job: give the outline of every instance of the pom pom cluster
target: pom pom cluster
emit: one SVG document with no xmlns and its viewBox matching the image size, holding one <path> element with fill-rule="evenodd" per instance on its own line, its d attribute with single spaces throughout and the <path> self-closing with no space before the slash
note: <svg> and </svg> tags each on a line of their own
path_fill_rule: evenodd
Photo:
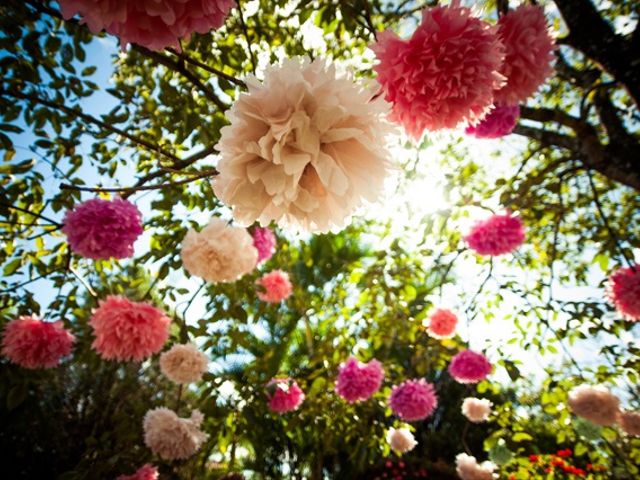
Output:
<svg viewBox="0 0 640 480">
<path fill-rule="evenodd" d="M 399 385 L 393 387 L 390 398 L 390 406 L 394 413 L 400 418 L 405 421 L 416 421 L 424 419 L 431 415 L 437 406 L 438 402 L 436 394 L 433 385 L 427 382 L 423 379 L 408 380 Z"/>
<path fill-rule="evenodd" d="M 275 270 L 262 276 L 256 283 L 265 290 L 262 292 L 257 292 L 258 297 L 263 301 L 270 303 L 278 303 L 288 298 L 292 292 L 292 286 L 287 273 L 280 270 Z"/>
<path fill-rule="evenodd" d="M 186 384 L 199 381 L 207 370 L 208 366 L 208 358 L 193 345 L 189 344 L 184 345 L 176 344 L 169 350 L 161 354 L 159 362 L 162 373 L 171 381 L 178 384 Z"/>
<path fill-rule="evenodd" d="M 288 378 L 280 378 L 278 379 L 272 379 L 267 385 L 268 405 L 270 410 L 280 414 L 296 410 L 304 402 L 305 395 L 296 382 Z"/>
<path fill-rule="evenodd" d="M 176 460 L 185 459 L 195 454 L 206 440 L 208 435 L 200 430 L 200 426 L 203 420 L 203 415 L 197 410 L 193 411 L 190 418 L 181 418 L 173 411 L 164 407 L 160 407 L 147 412 L 143 420 L 144 438 L 145 444 L 155 453 L 165 460 Z"/>
<path fill-rule="evenodd" d="M 380 388 L 384 375 L 384 371 L 380 362 L 374 359 L 367 363 L 360 362 L 354 357 L 350 357 L 347 361 L 340 365 L 337 379 L 335 387 L 336 393 L 350 403 L 367 400 Z"/>
<path fill-rule="evenodd" d="M 473 226 L 471 230 L 464 238 L 470 248 L 480 255 L 497 256 L 512 252 L 520 246 L 525 240 L 525 230 L 522 221 L 519 217 L 515 216 L 510 213 L 493 215 L 486 219 L 478 222 Z"/>
<path fill-rule="evenodd" d="M 486 378 L 492 372 L 492 365 L 484 355 L 470 350 L 463 350 L 453 357 L 448 368 L 449 372 L 454 379 L 461 383 L 476 383 Z"/>
</svg>

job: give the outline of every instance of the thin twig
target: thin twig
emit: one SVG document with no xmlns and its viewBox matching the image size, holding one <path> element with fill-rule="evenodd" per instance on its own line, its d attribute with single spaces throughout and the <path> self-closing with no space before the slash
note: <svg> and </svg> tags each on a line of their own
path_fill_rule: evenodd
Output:
<svg viewBox="0 0 640 480">
<path fill-rule="evenodd" d="M 216 68 L 206 64 L 198 60 L 183 53 L 181 53 L 172 48 L 168 48 L 167 51 L 168 51 L 187 63 L 189 63 L 230 82 L 242 88 L 246 88 L 246 83 L 243 81 Z"/>
<path fill-rule="evenodd" d="M 7 208 L 16 210 L 33 216 L 39 218 L 48 222 L 53 226 L 60 227 L 63 225 L 62 224 L 41 214 L 42 213 L 36 213 L 28 210 L 24 208 L 2 202 L 0 202 L 0 206 L 3 206 Z"/>
<path fill-rule="evenodd" d="M 240 0 L 236 0 L 238 8 L 238 12 L 241 25 L 247 43 L 247 47 L 249 51 L 252 66 L 252 70 L 254 74 L 256 73 L 257 63 L 252 49 L 251 48 L 251 41 L 249 35 L 247 26 L 245 22 L 243 14 Z"/>
</svg>

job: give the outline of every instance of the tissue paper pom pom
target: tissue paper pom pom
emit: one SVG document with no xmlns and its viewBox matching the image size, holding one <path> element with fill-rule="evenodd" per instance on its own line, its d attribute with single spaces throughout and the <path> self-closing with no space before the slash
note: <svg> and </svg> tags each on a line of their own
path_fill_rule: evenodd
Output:
<svg viewBox="0 0 640 480">
<path fill-rule="evenodd" d="M 501 17 L 498 23 L 498 33 L 506 49 L 506 56 L 500 72 L 506 77 L 507 81 L 505 85 L 495 93 L 496 101 L 507 104 L 515 104 L 525 100 L 535 92 L 553 72 L 551 64 L 554 59 L 554 40 L 547 27 L 543 10 L 540 6 L 523 4 Z"/>
<path fill-rule="evenodd" d="M 269 398 L 268 405 L 270 410 L 280 414 L 295 410 L 301 405 L 305 397 L 305 395 L 296 382 L 288 378 L 281 378 L 277 379 L 272 379 L 267 385 L 267 394 Z"/>
<path fill-rule="evenodd" d="M 258 280 L 257 279 L 256 284 L 264 288 L 265 292 L 257 292 L 258 297 L 263 301 L 271 303 L 278 303 L 288 298 L 292 292 L 292 286 L 287 273 L 280 270 L 275 270 L 264 275 Z"/>
<path fill-rule="evenodd" d="M 367 400 L 380 388 L 384 375 L 384 371 L 379 361 L 374 359 L 367 363 L 360 362 L 354 357 L 350 357 L 347 361 L 340 365 L 337 379 L 335 387 L 336 393 L 350 403 Z"/>
<path fill-rule="evenodd" d="M 616 422 L 619 410 L 619 399 L 605 387 L 599 386 L 580 385 L 572 389 L 568 395 L 568 403 L 573 413 L 594 423 L 601 426 L 608 426 L 612 425 Z"/>
<path fill-rule="evenodd" d="M 408 380 L 399 385 L 393 387 L 390 398 L 390 404 L 391 408 L 398 417 L 406 421 L 414 421 L 421 420 L 431 415 L 437 406 L 437 397 L 433 385 L 427 382 L 423 379 L 415 379 L 413 380 Z"/>
<path fill-rule="evenodd" d="M 159 362 L 162 373 L 170 380 L 175 383 L 182 384 L 186 384 L 199 381 L 207 370 L 208 366 L 208 358 L 193 345 L 189 344 L 184 345 L 176 344 L 169 350 L 161 354 Z"/>
<path fill-rule="evenodd" d="M 405 428 L 396 429 L 394 428 L 390 428 L 387 433 L 386 438 L 388 443 L 393 450 L 399 453 L 405 453 L 414 449 L 417 444 L 413 435 L 409 429 Z"/>
<path fill-rule="evenodd" d="M 144 441 L 148 448 L 165 460 L 174 460 L 185 459 L 195 454 L 206 440 L 208 435 L 199 429 L 203 420 L 203 414 L 197 410 L 193 411 L 190 418 L 181 418 L 173 411 L 163 407 L 148 410 L 143 420 Z"/>
<path fill-rule="evenodd" d="M 429 314 L 429 321 L 427 329 L 428 333 L 433 337 L 439 339 L 450 338 L 454 336 L 458 320 L 456 315 L 451 310 L 438 308 Z"/>
<path fill-rule="evenodd" d="M 66 213 L 62 230 L 66 234 L 71 250 L 84 257 L 94 259 L 124 258 L 133 256 L 133 245 L 135 241 L 143 232 L 140 213 L 136 206 L 126 200 L 117 198 L 113 200 L 92 199 L 78 205 Z"/>
<path fill-rule="evenodd" d="M 456 472 L 462 480 L 493 480 L 494 478 L 493 472 L 496 467 L 492 462 L 486 461 L 479 465 L 474 457 L 463 453 L 456 455 Z"/>
<path fill-rule="evenodd" d="M 360 86 L 348 77 L 338 75 L 335 67 L 320 59 L 312 61 L 297 58 L 284 60 L 282 66 L 271 66 L 266 69 L 264 82 L 260 82 L 250 75 L 247 81 L 248 93 L 241 94 L 227 115 L 231 124 L 222 128 L 220 141 L 217 146 L 221 157 L 213 184 L 216 195 L 233 209 L 234 218 L 242 224 L 249 225 L 257 220 L 264 226 L 274 220 L 279 226 L 315 232 L 324 232 L 344 225 L 347 219 L 364 201 L 375 202 L 380 196 L 390 166 L 384 138 L 393 128 L 384 119 L 389 108 L 382 98 L 372 99 L 373 92 Z"/>
<path fill-rule="evenodd" d="M 149 464 L 146 464 L 138 470 L 132 475 L 124 475 L 118 476 L 116 480 L 158 480 L 159 474 L 156 467 Z"/>
<path fill-rule="evenodd" d="M 478 423 L 487 421 L 491 413 L 492 402 L 487 399 L 481 399 L 470 397 L 464 399 L 462 406 L 462 413 L 470 422 Z"/>
<path fill-rule="evenodd" d="M 492 367 L 489 361 L 483 354 L 468 350 L 463 350 L 456 355 L 452 360 L 448 368 L 449 372 L 454 379 L 460 383 L 476 383 L 486 378 L 492 372 Z"/>
<path fill-rule="evenodd" d="M 640 412 L 630 411 L 623 411 L 619 413 L 618 422 L 625 433 L 631 436 L 640 436 Z"/>
<path fill-rule="evenodd" d="M 608 280 L 606 290 L 608 298 L 616 308 L 619 314 L 627 319 L 636 321 L 640 319 L 640 265 L 635 264 L 634 268 L 628 267 L 619 269 L 612 274 Z"/>
<path fill-rule="evenodd" d="M 371 47 L 380 62 L 374 69 L 388 101 L 393 104 L 392 119 L 402 124 L 411 136 L 419 139 L 425 129 L 432 130 L 455 127 L 462 122 L 474 123 L 484 117 L 493 103 L 493 92 L 503 84 L 505 78 L 498 73 L 504 58 L 504 49 L 497 35 L 497 28 L 473 16 L 469 8 L 459 7 L 456 1 L 450 6 L 428 8 L 423 11 L 422 22 L 409 40 L 405 41 L 389 30 L 378 35 L 378 42 Z"/>
<path fill-rule="evenodd" d="M 482 221 L 476 223 L 471 230 L 464 238 L 470 248 L 480 255 L 496 256 L 512 252 L 524 242 L 525 238 L 525 231 L 524 226 L 520 218 L 509 213 L 502 215 L 494 215 Z"/>
<path fill-rule="evenodd" d="M 51 368 L 57 366 L 61 358 L 70 354 L 76 337 L 63 328 L 62 322 L 46 322 L 30 316 L 22 316 L 10 322 L 5 326 L 2 341 L 2 354 L 12 362 L 22 367 L 30 369 L 45 368 Z"/>
<path fill-rule="evenodd" d="M 496 139 L 507 135 L 511 133 L 517 124 L 520 113 L 520 109 L 519 105 L 495 105 L 494 109 L 489 112 L 478 124 L 469 126 L 465 129 L 465 133 L 475 136 L 476 138 L 489 139 Z"/>
<path fill-rule="evenodd" d="M 135 43 L 153 50 L 161 50 L 166 47 L 180 48 L 179 39 L 187 39 L 193 32 L 204 33 L 222 26 L 227 15 L 234 4 L 234 0 L 59 0 L 64 19 L 69 19 L 78 13 L 82 18 L 82 23 L 86 23 L 92 32 L 97 33 L 104 30 L 119 37 L 123 45 L 130 43 Z"/>
<path fill-rule="evenodd" d="M 276 241 L 275 235 L 269 228 L 257 227 L 253 229 L 252 237 L 254 246 L 258 252 L 258 263 L 260 263 L 269 260 L 275 251 Z"/>
<path fill-rule="evenodd" d="M 162 311 L 147 303 L 141 302 L 134 302 L 119 296 L 109 296 L 104 300 L 100 300 L 98 308 L 94 310 L 90 322 L 95 338 L 92 346 L 103 359 L 122 361 L 141 361 L 161 350 L 169 335 L 169 327 L 171 320 Z"/>
<path fill-rule="evenodd" d="M 207 226 L 202 229 L 199 233 L 194 230 L 189 230 L 183 240 L 181 254 L 184 268 L 192 275 L 200 277 L 212 283 L 221 282 L 231 282 L 235 281 L 253 270 L 257 263 L 258 253 L 249 234 L 244 228 L 234 227 L 217 217 L 213 217 Z"/>
</svg>

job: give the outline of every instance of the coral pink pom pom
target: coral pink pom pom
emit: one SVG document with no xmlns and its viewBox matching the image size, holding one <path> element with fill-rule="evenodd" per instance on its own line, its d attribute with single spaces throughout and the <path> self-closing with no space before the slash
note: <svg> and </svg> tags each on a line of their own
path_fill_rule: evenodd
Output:
<svg viewBox="0 0 640 480">
<path fill-rule="evenodd" d="M 524 226 L 520 218 L 509 213 L 502 215 L 494 215 L 482 221 L 476 223 L 468 234 L 464 238 L 470 248 L 480 255 L 496 256 L 512 252 L 520 246 L 525 240 L 525 231 Z"/>
<path fill-rule="evenodd" d="M 276 236 L 270 228 L 257 227 L 252 231 L 253 244 L 258 252 L 258 263 L 264 262 L 270 259 L 274 253 L 276 244 Z"/>
<path fill-rule="evenodd" d="M 107 360 L 128 361 L 141 361 L 161 350 L 169 335 L 170 318 L 162 311 L 147 303 L 139 302 L 133 302 L 125 298 L 117 296 L 109 296 L 104 300 L 100 300 L 98 308 L 94 310 L 90 323 L 95 335 L 95 339 L 92 346 L 102 358 Z"/>
<path fill-rule="evenodd" d="M 258 285 L 264 288 L 265 292 L 257 292 L 258 297 L 263 301 L 271 303 L 278 303 L 288 298 L 292 292 L 292 286 L 287 273 L 280 270 L 274 270 L 274 271 L 267 273 L 256 282 Z"/>
<path fill-rule="evenodd" d="M 374 359 L 367 363 L 360 362 L 354 357 L 350 357 L 347 361 L 340 366 L 335 388 L 336 392 L 348 402 L 350 403 L 367 400 L 380 388 L 384 375 L 384 371 L 380 362 Z"/>
<path fill-rule="evenodd" d="M 465 129 L 465 133 L 483 139 L 496 139 L 510 134 L 517 124 L 520 113 L 520 107 L 517 105 L 508 106 L 502 105 L 496 105 L 492 111 L 477 124 L 473 126 L 469 126 Z"/>
<path fill-rule="evenodd" d="M 268 405 L 270 410 L 280 414 L 296 410 L 302 403 L 305 397 L 304 393 L 297 384 L 296 382 L 288 378 L 272 379 L 267 385 L 267 394 L 269 398 Z"/>
<path fill-rule="evenodd" d="M 413 380 L 408 380 L 399 385 L 393 387 L 390 398 L 390 406 L 394 413 L 400 418 L 405 421 L 415 421 L 424 419 L 431 415 L 437 406 L 437 397 L 433 385 L 427 382 L 423 379 L 415 379 Z"/>
<path fill-rule="evenodd" d="M 487 378 L 492 370 L 492 365 L 484 355 L 470 350 L 463 350 L 453 357 L 448 368 L 449 372 L 454 379 L 460 383 L 476 383 Z"/>
<path fill-rule="evenodd" d="M 68 19 L 77 13 L 81 15 L 83 24 L 85 22 L 93 33 L 103 30 L 120 37 L 122 44 L 135 43 L 153 50 L 159 50 L 171 46 L 180 49 L 179 39 L 187 39 L 193 32 L 204 33 L 221 26 L 235 2 L 231 0 L 59 0 L 64 19 Z"/>
<path fill-rule="evenodd" d="M 2 354 L 12 362 L 25 368 L 33 369 L 42 368 L 51 368 L 57 366 L 62 357 L 68 356 L 71 352 L 75 337 L 62 327 L 62 322 L 46 322 L 30 316 L 22 316 L 10 322 L 5 327 L 2 342 Z"/>
<path fill-rule="evenodd" d="M 606 288 L 607 295 L 609 299 L 616 308 L 620 315 L 629 320 L 640 321 L 640 265 L 636 264 L 633 268 L 629 267 L 617 269 L 609 278 Z"/>
<path fill-rule="evenodd" d="M 130 475 L 124 475 L 118 476 L 116 480 L 158 480 L 159 474 L 157 468 L 149 464 L 145 464 L 144 466 L 137 470 L 134 474 Z"/>
<path fill-rule="evenodd" d="M 458 320 L 457 316 L 450 310 L 437 308 L 429 316 L 429 323 L 427 329 L 428 333 L 432 336 L 439 339 L 449 338 L 454 337 Z"/>
<path fill-rule="evenodd" d="M 63 231 L 66 235 L 72 251 L 84 257 L 94 259 L 124 258 L 133 256 L 133 244 L 143 231 L 140 213 L 136 206 L 126 200 L 118 198 L 112 200 L 92 199 L 74 207 L 74 209 L 67 212 L 64 219 Z"/>
<path fill-rule="evenodd" d="M 551 64 L 554 59 L 554 40 L 548 30 L 543 10 L 540 6 L 523 4 L 500 19 L 498 23 L 500 37 L 506 48 L 506 56 L 500 72 L 507 78 L 506 84 L 494 94 L 496 101 L 508 104 L 515 104 L 525 100 L 535 92 L 553 72 Z"/>
<path fill-rule="evenodd" d="M 452 6 L 427 8 L 423 12 L 422 22 L 408 41 L 402 40 L 389 30 L 378 35 L 378 42 L 371 47 L 380 61 L 375 69 L 387 100 L 393 104 L 392 119 L 402 124 L 411 136 L 418 139 L 425 129 L 432 130 L 455 127 L 462 122 L 474 123 L 485 116 L 493 102 L 493 92 L 504 83 L 504 77 L 498 72 L 504 59 L 504 48 L 497 35 L 497 28 L 473 16 L 470 9 L 458 6 L 458 2 L 453 2 Z"/>
</svg>

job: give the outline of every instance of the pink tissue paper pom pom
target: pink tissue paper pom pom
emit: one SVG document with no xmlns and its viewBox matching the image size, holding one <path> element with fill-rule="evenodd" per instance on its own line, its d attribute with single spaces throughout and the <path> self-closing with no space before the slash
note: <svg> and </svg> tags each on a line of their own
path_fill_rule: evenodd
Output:
<svg viewBox="0 0 640 480">
<path fill-rule="evenodd" d="M 384 375 L 384 371 L 380 362 L 374 359 L 367 363 L 360 362 L 354 357 L 350 357 L 348 360 L 340 365 L 337 379 L 335 387 L 336 393 L 350 403 L 367 400 L 380 388 Z"/>
<path fill-rule="evenodd" d="M 497 466 L 488 460 L 479 464 L 478 463 L 475 457 L 463 453 L 456 455 L 456 472 L 459 476 L 461 480 L 493 480 L 498 476 L 493 473 Z"/>
<path fill-rule="evenodd" d="M 497 214 L 476 223 L 468 234 L 464 238 L 470 248 L 480 255 L 496 256 L 512 252 L 520 246 L 525 240 L 525 229 L 521 219 L 509 212 L 505 214 Z"/>
<path fill-rule="evenodd" d="M 609 278 L 606 287 L 606 292 L 609 299 L 615 307 L 620 315 L 626 319 L 636 321 L 640 319 L 640 265 L 637 264 L 632 267 L 621 268 L 615 271 Z"/>
<path fill-rule="evenodd" d="M 414 449 L 417 444 L 417 442 L 409 429 L 403 428 L 396 429 L 391 427 L 387 432 L 386 439 L 391 449 L 400 454 L 406 453 Z"/>
<path fill-rule="evenodd" d="M 455 127 L 462 122 L 474 123 L 484 117 L 493 103 L 493 92 L 504 84 L 504 78 L 499 72 L 506 52 L 497 34 L 497 28 L 472 15 L 471 9 L 459 6 L 459 2 L 455 1 L 449 6 L 440 6 L 424 9 L 421 23 L 409 40 L 403 40 L 391 31 L 385 31 L 378 35 L 378 42 L 370 47 L 375 53 L 379 62 L 374 68 L 378 75 L 378 81 L 382 87 L 386 100 L 393 104 L 392 119 L 403 125 L 408 134 L 417 139 L 427 130 L 436 130 Z"/>
<path fill-rule="evenodd" d="M 520 109 L 519 105 L 495 105 L 494 109 L 489 112 L 480 122 L 475 125 L 470 125 L 465 129 L 465 133 L 481 139 L 495 139 L 511 134 L 518 121 L 520 113 Z"/>
<path fill-rule="evenodd" d="M 175 411 L 162 407 L 158 407 L 147 412 L 143 420 L 144 442 L 150 450 L 165 460 L 181 460 L 194 456 L 208 438 L 208 434 L 202 431 L 201 426 L 205 416 L 198 410 L 192 411 L 190 417 L 184 418 L 179 417 Z"/>
<path fill-rule="evenodd" d="M 462 406 L 462 413 L 470 422 L 478 423 L 487 421 L 491 413 L 492 402 L 487 399 L 481 399 L 472 397 L 468 397 L 464 399 Z"/>
<path fill-rule="evenodd" d="M 574 414 L 600 426 L 612 426 L 618 419 L 620 404 L 618 397 L 605 387 L 600 385 L 595 386 L 587 385 L 580 385 L 570 390 L 568 394 L 568 404 Z"/>
<path fill-rule="evenodd" d="M 492 370 L 492 365 L 484 355 L 470 350 L 463 350 L 453 357 L 448 368 L 450 374 L 458 383 L 476 383 L 487 378 Z"/>
<path fill-rule="evenodd" d="M 515 104 L 525 100 L 537 91 L 544 82 L 553 72 L 551 64 L 554 59 L 554 40 L 548 29 L 543 9 L 539 6 L 523 4 L 501 17 L 498 23 L 499 35 L 506 49 L 506 56 L 500 72 L 507 78 L 506 84 L 495 92 L 495 101 L 507 104 Z"/>
<path fill-rule="evenodd" d="M 188 39 L 193 32 L 204 33 L 222 26 L 229 12 L 235 3 L 233 0 L 60 0 L 61 10 L 64 18 L 68 19 L 79 14 L 92 32 L 97 33 L 104 30 L 119 37 L 123 46 L 129 43 L 135 43 L 153 50 L 161 50 L 166 47 L 180 48 L 180 39 Z"/>
<path fill-rule="evenodd" d="M 134 474 L 130 475 L 122 475 L 118 476 L 116 480 L 158 480 L 159 474 L 157 468 L 149 464 L 145 464 L 144 466 L 137 470 Z"/>
<path fill-rule="evenodd" d="M 2 341 L 2 354 L 12 362 L 22 367 L 30 369 L 45 368 L 51 368 L 58 365 L 61 358 L 70 355 L 75 338 L 72 334 L 63 328 L 62 322 L 46 322 L 30 316 L 22 316 L 10 322 L 5 326 Z"/>
<path fill-rule="evenodd" d="M 160 351 L 169 337 L 169 327 L 171 320 L 164 312 L 147 303 L 141 302 L 134 302 L 119 296 L 109 296 L 104 300 L 100 300 L 98 308 L 94 309 L 90 322 L 95 338 L 92 346 L 103 359 L 122 361 L 141 361 Z"/>
<path fill-rule="evenodd" d="M 258 291 L 257 294 L 261 300 L 270 303 L 278 303 L 288 298 L 292 292 L 292 286 L 287 273 L 280 270 L 275 270 L 264 275 L 258 280 L 257 279 L 256 284 L 262 287 L 265 291 L 263 292 Z"/>
<path fill-rule="evenodd" d="M 65 214 L 62 231 L 66 234 L 72 251 L 84 257 L 94 259 L 125 258 L 133 256 L 133 245 L 135 241 L 143 232 L 140 212 L 135 205 L 126 200 L 116 198 L 112 200 L 91 199 L 74 207 Z"/>
<path fill-rule="evenodd" d="M 438 308 L 431 312 L 429 316 L 427 330 L 430 336 L 441 339 L 454 337 L 458 320 L 457 316 L 451 310 Z"/>
<path fill-rule="evenodd" d="M 275 251 L 276 241 L 276 237 L 271 229 L 264 227 L 255 227 L 252 232 L 253 244 L 258 252 L 258 263 L 264 262 L 270 259 Z"/>
<path fill-rule="evenodd" d="M 400 418 L 405 421 L 416 421 L 424 419 L 431 415 L 437 406 L 438 402 L 433 385 L 427 382 L 423 379 L 408 380 L 399 385 L 393 387 L 390 398 L 390 406 L 394 413 Z"/>
<path fill-rule="evenodd" d="M 640 412 L 636 411 L 620 411 L 618 417 L 618 422 L 623 431 L 628 435 L 637 437 L 640 436 Z"/>
<path fill-rule="evenodd" d="M 270 410 L 280 414 L 296 410 L 302 403 L 305 397 L 304 393 L 293 379 L 286 378 L 273 379 L 267 383 L 267 395 L 269 398 L 268 405 Z"/>
</svg>

